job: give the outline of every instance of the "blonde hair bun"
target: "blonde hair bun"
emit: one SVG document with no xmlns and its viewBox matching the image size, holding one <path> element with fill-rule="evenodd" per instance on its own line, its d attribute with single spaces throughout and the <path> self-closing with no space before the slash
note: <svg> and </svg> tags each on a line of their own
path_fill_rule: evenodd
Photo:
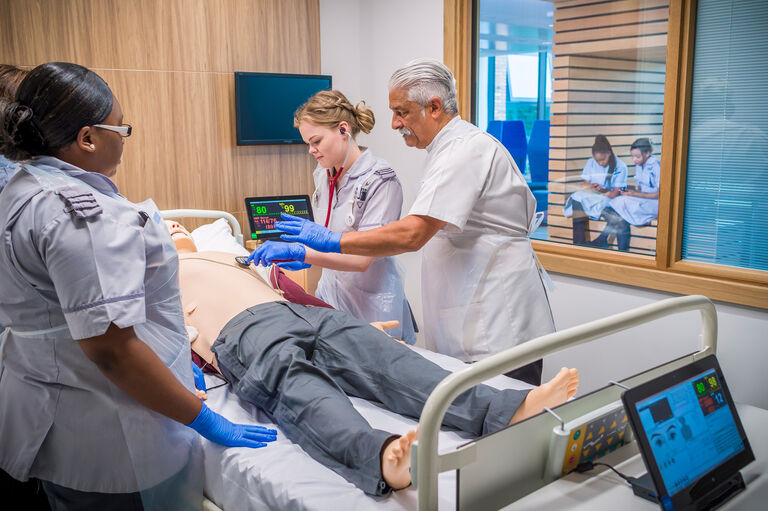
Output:
<svg viewBox="0 0 768 511">
<path fill-rule="evenodd" d="M 332 90 L 319 91 L 296 111 L 294 119 L 294 126 L 298 127 L 301 122 L 306 121 L 319 126 L 336 127 L 342 122 L 349 124 L 353 138 L 361 131 L 367 134 L 374 128 L 375 118 L 372 110 L 366 106 L 364 101 L 360 101 L 353 107 L 344 94 L 337 90 Z"/>
</svg>

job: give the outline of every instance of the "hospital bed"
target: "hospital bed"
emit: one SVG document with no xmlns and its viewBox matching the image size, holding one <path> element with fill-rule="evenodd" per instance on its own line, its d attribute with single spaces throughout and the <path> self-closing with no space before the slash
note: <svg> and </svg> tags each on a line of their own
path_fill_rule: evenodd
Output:
<svg viewBox="0 0 768 511">
<path fill-rule="evenodd" d="M 203 439 L 206 501 L 203 508 L 212 511 L 220 508 L 227 511 L 272 509 L 289 510 L 417 510 L 417 493 L 415 487 L 397 492 L 388 498 L 376 499 L 368 496 L 334 472 L 320 464 L 280 434 L 278 440 L 261 449 L 225 448 Z M 199 250 L 213 250 L 230 252 L 236 255 L 247 255 L 248 251 L 242 246 L 242 233 L 236 219 L 228 213 L 196 210 L 167 210 L 160 213 L 167 219 L 201 218 L 220 219 L 195 229 L 191 233 Z M 274 427 L 267 416 L 256 407 L 238 398 L 227 385 L 208 391 L 207 406 L 234 422 Z M 418 426 L 415 420 L 391 412 L 374 403 L 362 399 L 352 398 L 353 405 L 373 427 L 400 434 Z M 455 505 L 455 476 L 446 472 L 440 476 L 441 483 L 439 501 L 444 509 L 453 509 Z M 448 370 L 456 371 L 467 367 L 461 360 L 412 347 L 417 352 Z M 444 431 L 439 433 L 441 450 L 450 450 L 471 440 L 472 436 L 462 432 Z M 499 388 L 528 389 L 531 385 L 502 376 L 497 376 L 486 383 Z M 206 374 L 206 383 L 209 388 L 220 384 L 221 380 L 214 375 Z"/>
<path fill-rule="evenodd" d="M 454 373 L 439 384 L 428 400 L 419 422 L 419 440 L 412 448 L 412 474 L 415 485 L 381 500 L 369 497 L 339 476 L 312 459 L 297 446 L 283 437 L 263 449 L 226 448 L 204 441 L 206 509 L 215 510 L 217 505 L 228 511 L 240 509 L 294 509 L 298 510 L 349 509 L 362 510 L 393 509 L 498 509 L 539 489 L 552 481 L 544 469 L 551 431 L 562 421 L 569 421 L 618 400 L 623 386 L 636 385 L 716 351 L 716 317 L 714 306 L 705 297 L 683 297 L 664 301 L 541 337 L 469 366 L 456 359 L 415 348 L 422 355 Z M 516 425 L 478 439 L 462 433 L 440 429 L 442 418 L 451 401 L 464 390 L 482 382 L 500 388 L 530 388 L 527 384 L 499 375 L 561 349 L 592 341 L 668 315 L 699 309 L 702 319 L 701 349 L 635 376 L 605 387 L 555 408 L 552 413 L 540 414 Z M 270 426 L 269 418 L 256 407 L 239 399 L 225 386 L 209 391 L 208 405 L 232 421 Z M 231 223 L 231 234 L 223 219 L 197 229 L 192 234 L 200 250 L 224 250 L 240 255 L 248 252 L 231 237 L 241 232 L 236 220 L 229 215 L 220 215 Z M 374 427 L 402 434 L 417 425 L 414 420 L 387 411 L 373 402 L 352 398 L 354 406 Z M 163 211 L 165 218 L 201 217 L 199 212 L 188 210 Z M 206 375 L 208 387 L 218 384 L 216 376 Z M 206 235 L 226 242 L 220 245 L 210 243 Z M 215 213 L 205 212 L 205 218 L 215 218 Z M 225 237 L 216 231 L 226 229 Z"/>
</svg>

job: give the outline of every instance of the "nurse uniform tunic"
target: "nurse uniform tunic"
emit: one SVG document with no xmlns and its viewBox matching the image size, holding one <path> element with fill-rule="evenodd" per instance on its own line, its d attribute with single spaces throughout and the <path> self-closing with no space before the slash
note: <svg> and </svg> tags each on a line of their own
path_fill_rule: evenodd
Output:
<svg viewBox="0 0 768 511">
<path fill-rule="evenodd" d="M 0 467 L 22 482 L 31 476 L 82 492 L 126 493 L 146 490 L 180 473 L 194 457 L 199 441 L 195 431 L 142 406 L 109 381 L 85 355 L 76 340 L 102 335 L 112 323 L 122 328 L 133 326 L 138 337 L 147 344 L 191 392 L 193 388 L 189 343 L 185 331 L 177 276 L 178 260 L 174 245 L 152 201 L 135 205 L 118 194 L 115 185 L 104 175 L 84 171 L 50 156 L 37 158 L 22 166 L 3 191 L 0 214 L 0 322 L 5 325 L 4 366 L 0 383 Z"/>
<path fill-rule="evenodd" d="M 359 319 L 369 322 L 395 320 L 400 321 L 400 326 L 387 330 L 389 334 L 410 344 L 415 342 L 415 329 L 410 307 L 404 293 L 403 282 L 403 271 L 393 257 L 375 258 L 366 272 L 339 271 L 323 268 L 316 295 L 334 308 L 348 312 Z M 338 189 L 334 194 L 328 228 L 336 232 L 363 231 L 376 228 L 400 219 L 402 204 L 402 188 L 395 172 L 385 160 L 374 156 L 369 149 L 365 149 L 356 161 L 342 176 Z M 324 226 L 328 210 L 329 186 L 326 169 L 318 166 L 313 173 L 316 188 L 312 198 L 313 213 L 316 222 Z M 357 198 L 364 189 L 364 197 Z"/>
<path fill-rule="evenodd" d="M 409 214 L 430 216 L 447 223 L 424 247 L 422 257 L 422 289 L 425 341 L 428 349 L 456 357 L 466 362 L 477 361 L 516 345 L 554 331 L 554 323 L 544 284 L 528 237 L 534 225 L 536 201 L 508 151 L 494 138 L 457 116 L 440 131 L 426 149 L 429 153 L 425 172 L 417 197 Z"/>
<path fill-rule="evenodd" d="M 627 166 L 622 160 L 616 159 L 616 168 L 609 178 L 609 166 L 601 167 L 594 158 L 589 158 L 581 174 L 581 179 L 600 186 L 605 189 L 610 190 L 627 186 Z M 573 200 L 581 203 L 585 213 L 591 220 L 599 220 L 602 212 L 611 200 L 603 194 L 590 190 L 580 190 L 573 193 L 566 201 L 563 212 L 565 218 L 573 215 Z"/>
<path fill-rule="evenodd" d="M 620 195 L 611 200 L 609 204 L 624 220 L 633 225 L 639 226 L 647 224 L 658 217 L 658 199 L 628 196 Z M 660 163 L 652 154 L 642 166 L 637 165 L 635 179 L 639 191 L 645 193 L 659 192 L 660 176 Z"/>
</svg>

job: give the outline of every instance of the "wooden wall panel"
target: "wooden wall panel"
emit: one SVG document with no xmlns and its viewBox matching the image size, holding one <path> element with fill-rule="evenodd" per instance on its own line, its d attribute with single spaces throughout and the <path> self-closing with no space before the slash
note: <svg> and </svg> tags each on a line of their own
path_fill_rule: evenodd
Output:
<svg viewBox="0 0 768 511">
<path fill-rule="evenodd" d="M 234 71 L 305 73 L 320 73 L 319 0 L 32 0 L 26 1 L 0 0 L 0 62 L 29 67 L 55 60 L 76 62 L 97 71 L 109 84 L 121 104 L 127 122 L 134 126 L 134 134 L 126 142 L 123 160 L 115 180 L 122 193 L 135 202 L 152 197 L 161 209 L 190 208 L 223 209 L 236 215 L 244 230 L 248 230 L 243 200 L 245 196 L 305 193 L 312 192 L 311 172 L 315 161 L 307 155 L 305 145 L 237 147 L 235 139 Z"/>
<path fill-rule="evenodd" d="M 607 135 L 618 158 L 628 165 L 632 185 L 634 172 L 629 146 L 638 137 L 649 137 L 654 143 L 654 154 L 659 157 L 661 149 L 661 133 L 664 105 L 666 27 L 669 13 L 668 0 L 621 0 L 594 2 L 590 0 L 555 0 L 554 24 L 553 99 L 551 109 L 548 235 L 551 240 L 570 243 L 572 238 L 572 220 L 563 216 L 563 207 L 568 196 L 580 187 L 582 169 L 591 154 L 591 147 L 596 134 Z M 655 254 L 656 221 L 649 226 L 632 227 L 631 251 L 648 255 Z M 590 239 L 595 237 L 604 229 L 605 223 L 589 221 Z"/>
</svg>

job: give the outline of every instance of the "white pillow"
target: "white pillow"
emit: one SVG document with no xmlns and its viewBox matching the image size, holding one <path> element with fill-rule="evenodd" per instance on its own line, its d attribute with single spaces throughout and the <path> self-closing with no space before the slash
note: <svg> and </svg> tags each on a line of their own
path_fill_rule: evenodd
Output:
<svg viewBox="0 0 768 511">
<path fill-rule="evenodd" d="M 249 255 L 249 252 L 235 240 L 229 223 L 225 219 L 221 218 L 211 223 L 204 225 L 196 229 L 191 232 L 192 237 L 199 251 L 213 251 L 226 252 L 238 255 Z"/>
</svg>

